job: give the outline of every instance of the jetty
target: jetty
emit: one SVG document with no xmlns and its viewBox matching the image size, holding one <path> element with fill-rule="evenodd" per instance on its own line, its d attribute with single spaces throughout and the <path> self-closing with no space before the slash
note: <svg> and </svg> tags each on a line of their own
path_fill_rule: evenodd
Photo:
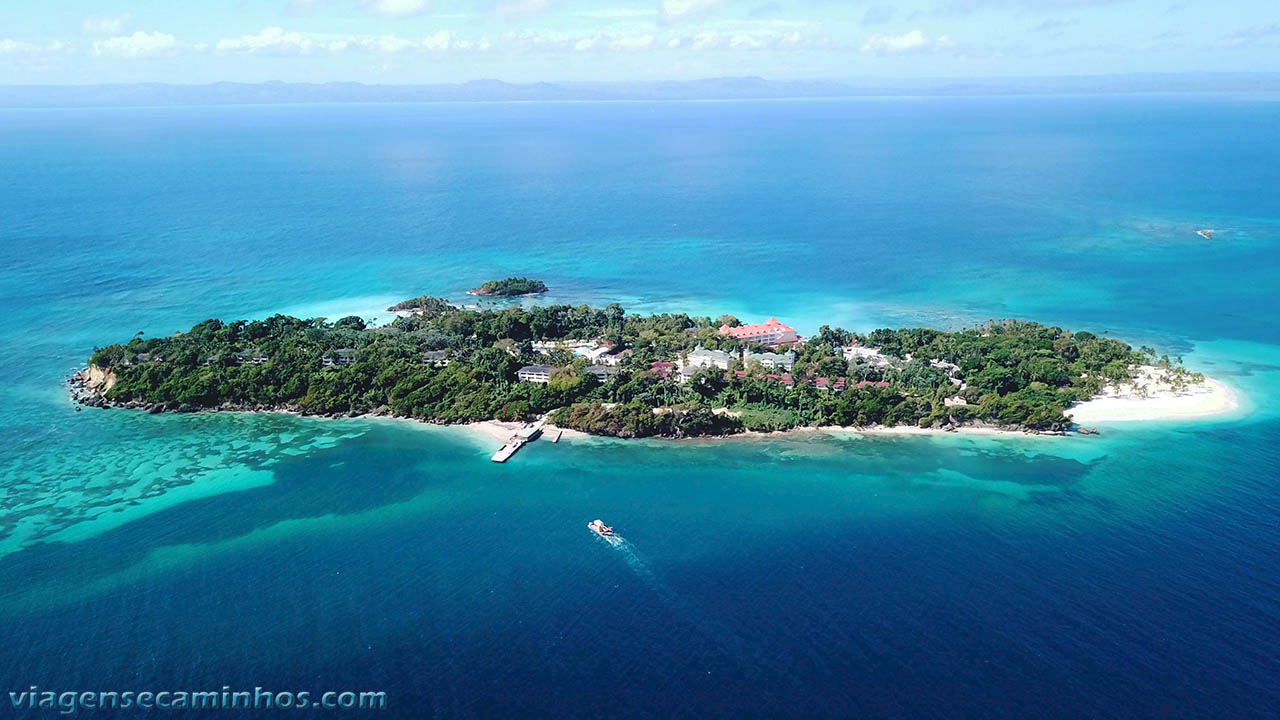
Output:
<svg viewBox="0 0 1280 720">
<path fill-rule="evenodd" d="M 521 448 L 538 437 L 541 433 L 546 421 L 545 417 L 535 422 L 525 426 L 511 436 L 507 441 L 491 458 L 492 462 L 504 463 L 509 459 Z"/>
</svg>

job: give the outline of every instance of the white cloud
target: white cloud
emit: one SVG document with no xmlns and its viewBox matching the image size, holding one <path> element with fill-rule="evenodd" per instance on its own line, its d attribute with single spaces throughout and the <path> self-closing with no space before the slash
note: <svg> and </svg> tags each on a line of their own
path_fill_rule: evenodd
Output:
<svg viewBox="0 0 1280 720">
<path fill-rule="evenodd" d="M 576 51 L 583 52 L 595 49 L 603 40 L 602 35 L 598 35 L 586 36 L 578 39 L 574 44 L 573 49 Z"/>
<path fill-rule="evenodd" d="M 712 49 L 718 46 L 721 38 L 718 32 L 713 30 L 703 30 L 694 35 L 691 41 L 691 45 L 692 49 L 697 50 Z"/>
<path fill-rule="evenodd" d="M 163 56 L 176 54 L 183 47 L 171 33 L 135 31 L 132 35 L 112 37 L 106 40 L 97 41 L 93 43 L 94 54 L 100 56 L 112 56 L 130 59 L 136 59 Z"/>
<path fill-rule="evenodd" d="M 743 33 L 738 33 L 731 37 L 729 43 L 729 47 L 733 49 L 744 49 L 751 50 L 763 48 L 768 45 L 768 41 L 764 38 L 749 34 Z"/>
<path fill-rule="evenodd" d="M 653 46 L 655 38 L 650 34 L 636 36 L 625 36 L 614 39 L 610 44 L 611 48 L 617 50 L 641 50 L 649 48 Z"/>
<path fill-rule="evenodd" d="M 661 13 L 664 20 L 671 22 L 702 14 L 714 8 L 720 4 L 722 0 L 661 0 Z"/>
<path fill-rule="evenodd" d="M 1267 25 L 1260 25 L 1240 30 L 1223 38 L 1220 44 L 1230 47 L 1239 47 L 1271 41 L 1280 41 L 1280 24 L 1271 24 Z"/>
<path fill-rule="evenodd" d="M 495 13 L 505 16 L 533 14 L 545 11 L 550 5 L 550 0 L 500 0 L 495 7 Z"/>
<path fill-rule="evenodd" d="M 429 51 L 440 52 L 448 50 L 452 45 L 452 37 L 450 32 L 446 30 L 441 30 L 423 39 L 421 44 L 423 48 Z"/>
<path fill-rule="evenodd" d="M 363 46 L 369 49 L 379 51 L 385 53 L 397 53 L 410 48 L 418 47 L 418 44 L 413 41 L 394 35 L 383 35 L 369 38 L 364 38 L 360 41 Z"/>
<path fill-rule="evenodd" d="M 113 17 L 95 16 L 87 16 L 82 23 L 82 32 L 87 35 L 108 36 L 116 36 L 123 32 L 128 23 L 130 15 L 127 13 Z"/>
<path fill-rule="evenodd" d="M 865 53 L 872 53 L 884 55 L 934 51 L 950 47 L 955 44 L 944 34 L 932 39 L 921 31 L 917 29 L 898 35 L 890 35 L 877 33 L 870 36 L 861 47 L 861 51 Z"/>
<path fill-rule="evenodd" d="M 289 55 L 308 54 L 317 48 L 317 42 L 297 32 L 288 32 L 277 26 L 271 26 L 265 28 L 256 34 L 242 36 L 235 38 L 223 38 L 216 43 L 215 48 L 219 53 L 228 54 L 240 53 L 247 54 L 260 54 Z M 335 43 L 329 43 L 330 50 L 334 48 Z"/>
<path fill-rule="evenodd" d="M 380 15 L 391 17 L 405 17 L 419 14 L 427 9 L 427 0 L 363 0 L 364 7 L 370 12 Z"/>
</svg>

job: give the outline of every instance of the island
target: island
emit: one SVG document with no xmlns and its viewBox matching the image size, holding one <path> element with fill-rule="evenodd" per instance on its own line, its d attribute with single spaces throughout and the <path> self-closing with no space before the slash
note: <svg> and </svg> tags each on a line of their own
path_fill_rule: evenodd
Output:
<svg viewBox="0 0 1280 720">
<path fill-rule="evenodd" d="M 479 296 L 494 296 L 505 297 L 544 293 L 548 291 L 548 287 L 542 281 L 521 277 L 511 277 L 505 279 L 486 282 L 479 287 L 469 290 L 468 294 Z"/>
<path fill-rule="evenodd" d="M 94 407 L 122 407 L 149 411 L 286 411 L 314 417 L 389 416 L 442 424 L 547 419 L 560 428 L 623 438 L 712 436 L 818 427 L 959 429 L 978 427 L 1062 435 L 1074 427 L 1068 413 L 1073 406 L 1117 388 L 1152 381 L 1183 392 L 1206 381 L 1150 348 L 1135 348 L 1117 339 L 1020 320 L 993 321 L 967 330 L 881 329 L 862 334 L 824 325 L 807 339 L 776 319 L 749 325 L 727 315 L 716 319 L 681 314 L 630 315 L 616 303 L 603 308 L 563 305 L 462 310 L 439 298 L 423 297 L 400 304 L 409 311 L 384 326 L 371 326 L 359 317 L 301 319 L 282 315 L 251 321 L 207 320 L 171 337 L 141 337 L 95 349 L 84 370 L 70 380 L 78 402 Z"/>
</svg>

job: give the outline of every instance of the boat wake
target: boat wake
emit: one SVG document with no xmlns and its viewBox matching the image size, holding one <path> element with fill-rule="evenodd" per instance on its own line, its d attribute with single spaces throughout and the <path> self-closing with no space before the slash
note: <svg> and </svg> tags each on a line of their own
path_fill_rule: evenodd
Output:
<svg viewBox="0 0 1280 720">
<path fill-rule="evenodd" d="M 768 671 L 775 677 L 786 675 L 790 672 L 787 668 L 773 667 L 772 659 L 760 649 L 749 643 L 719 618 L 696 603 L 678 593 L 656 576 L 634 545 L 618 535 L 599 536 L 620 553 L 624 561 L 645 583 L 666 609 L 683 618 L 700 635 L 719 651 L 743 664 L 746 672 L 752 674 Z"/>
</svg>

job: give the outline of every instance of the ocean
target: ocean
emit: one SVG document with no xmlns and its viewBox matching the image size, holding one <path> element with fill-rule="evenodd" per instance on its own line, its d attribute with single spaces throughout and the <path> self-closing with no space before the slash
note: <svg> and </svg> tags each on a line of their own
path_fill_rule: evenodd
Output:
<svg viewBox="0 0 1280 720">
<path fill-rule="evenodd" d="M 513 103 L 0 110 L 0 363 L 5 375 L 0 410 L 0 691 L 385 691 L 384 717 L 1280 718 L 1280 218 L 1280 104 L 1274 96 L 1151 95 L 640 103 Z M 1235 387 L 1245 400 L 1237 413 L 1201 421 L 1102 424 L 1100 437 L 826 436 L 813 433 L 722 441 L 577 440 L 533 443 L 506 466 L 488 462 L 494 442 L 473 431 L 386 420 L 316 420 L 274 415 L 162 415 L 74 409 L 62 382 L 99 345 L 182 330 L 208 317 L 385 316 L 392 301 L 428 293 L 470 303 L 464 289 L 509 274 L 544 279 L 552 292 L 524 302 L 621 303 L 631 312 L 677 311 L 786 321 L 808 334 L 824 323 L 861 331 L 887 326 L 962 327 L 1013 316 L 1145 343 Z M 626 538 L 614 548 L 584 525 L 599 516 Z"/>
</svg>

